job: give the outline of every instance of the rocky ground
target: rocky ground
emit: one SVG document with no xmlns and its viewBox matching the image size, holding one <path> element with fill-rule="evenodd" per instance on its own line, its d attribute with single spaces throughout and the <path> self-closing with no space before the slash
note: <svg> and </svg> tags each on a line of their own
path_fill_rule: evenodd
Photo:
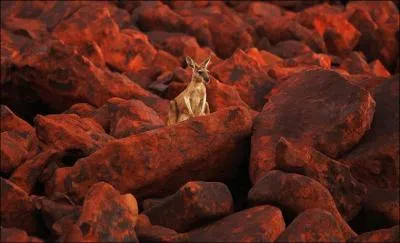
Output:
<svg viewBox="0 0 400 243">
<path fill-rule="evenodd" d="M 399 33 L 399 10 L 394 1 L 356 1 L 278 1 L 264 2 L 196 1 L 111 1 L 107 2 L 85 1 L 1 1 L 1 241 L 58 242 L 96 241 L 167 242 L 399 242 Z M 207 98 L 212 114 L 165 127 L 169 101 L 182 91 L 190 80 L 191 72 L 185 63 L 185 55 L 199 62 L 210 55 L 212 59 L 209 68 L 212 79 L 207 85 Z"/>
</svg>

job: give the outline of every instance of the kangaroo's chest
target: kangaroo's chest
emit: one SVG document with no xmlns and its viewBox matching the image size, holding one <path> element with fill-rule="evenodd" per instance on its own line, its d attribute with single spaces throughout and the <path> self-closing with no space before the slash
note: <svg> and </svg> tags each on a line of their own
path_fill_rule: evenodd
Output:
<svg viewBox="0 0 400 243">
<path fill-rule="evenodd" d="M 179 103 L 184 103 L 184 98 L 188 99 L 192 109 L 197 110 L 201 108 L 202 106 L 203 100 L 206 99 L 206 89 L 204 85 L 200 84 L 196 86 L 187 87 L 175 100 Z"/>
</svg>

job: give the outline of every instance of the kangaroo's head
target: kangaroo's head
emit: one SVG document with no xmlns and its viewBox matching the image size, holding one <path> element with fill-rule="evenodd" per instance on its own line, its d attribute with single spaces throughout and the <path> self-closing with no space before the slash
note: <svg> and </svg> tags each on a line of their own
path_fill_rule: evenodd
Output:
<svg viewBox="0 0 400 243">
<path fill-rule="evenodd" d="M 211 58 L 211 56 L 210 56 L 204 60 L 201 64 L 197 64 L 193 59 L 188 56 L 186 56 L 186 60 L 187 64 L 193 71 L 193 77 L 195 80 L 206 81 L 204 82 L 209 82 L 209 76 L 208 72 L 207 67 L 210 62 Z"/>
</svg>

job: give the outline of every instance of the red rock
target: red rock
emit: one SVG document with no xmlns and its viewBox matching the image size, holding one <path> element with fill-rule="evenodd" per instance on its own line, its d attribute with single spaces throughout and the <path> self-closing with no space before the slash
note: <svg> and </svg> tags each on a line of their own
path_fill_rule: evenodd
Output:
<svg viewBox="0 0 400 243">
<path fill-rule="evenodd" d="M 279 169 L 288 172 L 298 173 L 309 177 L 317 181 L 327 189 L 331 194 L 336 204 L 338 210 L 346 221 L 349 221 L 355 217 L 361 209 L 362 201 L 367 193 L 367 189 L 364 185 L 360 183 L 351 175 L 350 168 L 343 164 L 330 158 L 314 149 L 302 149 L 298 148 L 283 138 L 280 138 L 277 143 L 276 148 L 276 163 Z"/>
<path fill-rule="evenodd" d="M 178 58 L 175 57 L 167 52 L 160 50 L 155 57 L 155 59 L 150 68 L 151 69 L 155 68 L 161 72 L 169 71 L 173 71 L 176 68 L 180 66 L 180 62 L 179 62 Z"/>
<path fill-rule="evenodd" d="M 380 45 L 378 45 L 379 41 L 377 36 L 376 31 L 378 27 L 368 12 L 360 9 L 356 9 L 349 19 L 349 22 L 356 28 L 360 31 L 361 35 L 358 43 L 356 48 L 364 53 L 368 59 L 368 61 L 371 61 L 379 56 Z"/>
<path fill-rule="evenodd" d="M 9 179 L 13 183 L 29 194 L 33 193 L 36 185 L 41 174 L 50 162 L 57 161 L 61 159 L 61 154 L 53 150 L 47 150 L 26 161 L 14 171 Z"/>
<path fill-rule="evenodd" d="M 391 227 L 399 224 L 400 219 L 399 190 L 398 188 L 394 189 L 390 189 L 370 188 L 366 197 L 363 203 L 363 207 L 365 215 L 365 220 L 371 230 Z"/>
<path fill-rule="evenodd" d="M 125 29 L 120 31 L 112 42 L 102 46 L 104 57 L 108 65 L 121 72 L 136 72 L 146 68 L 150 66 L 154 60 L 157 54 L 157 50 L 152 46 L 148 39 L 148 37 L 139 31 L 132 29 Z"/>
<path fill-rule="evenodd" d="M 268 73 L 270 77 L 278 81 L 278 83 L 279 83 L 291 76 L 296 75 L 297 75 L 306 71 L 315 70 L 313 69 L 318 69 L 320 68 L 316 65 L 304 65 L 300 63 L 297 63 L 297 61 L 293 59 L 287 59 L 285 62 L 273 64 L 268 71 Z"/>
<path fill-rule="evenodd" d="M 327 50 L 331 54 L 342 56 L 346 54 L 352 50 L 356 46 L 361 34 L 351 23 L 349 23 L 345 17 L 338 15 L 334 15 L 320 14 L 316 15 L 313 21 L 313 25 L 319 34 L 324 38 Z"/>
<path fill-rule="evenodd" d="M 88 117 L 86 118 L 91 118 L 96 109 L 97 108 L 87 103 L 76 103 L 62 113 L 65 114 L 75 114 L 83 118 Z"/>
<path fill-rule="evenodd" d="M 303 212 L 298 215 L 278 238 L 275 242 L 345 242 L 342 232 L 339 225 L 336 221 L 335 217 L 327 211 L 322 209 L 314 208 L 315 209 L 310 209 Z"/>
<path fill-rule="evenodd" d="M 164 123 L 159 117 L 155 111 L 148 107 L 142 102 L 137 100 L 126 100 L 118 98 L 113 98 L 108 101 L 108 112 L 110 116 L 110 134 L 116 138 L 121 138 L 126 137 L 144 132 L 164 126 Z"/>
<path fill-rule="evenodd" d="M 211 73 L 219 80 L 224 83 L 232 85 L 236 88 L 242 100 L 248 104 L 253 109 L 257 111 L 261 110 L 265 102 L 264 97 L 272 88 L 274 85 L 274 81 L 269 77 L 267 73 L 256 61 L 241 50 L 237 50 L 231 58 L 225 60 L 211 69 Z"/>
<path fill-rule="evenodd" d="M 151 3 L 145 4 L 135 9 L 132 13 L 133 19 L 136 19 L 136 24 L 141 30 L 146 31 L 150 31 L 161 30 L 171 32 L 178 32 L 184 30 L 186 26 L 185 25 L 183 17 L 171 10 L 169 6 L 160 2 L 155 2 Z"/>
<path fill-rule="evenodd" d="M 66 234 L 64 239 L 67 241 L 94 241 L 101 242 L 120 241 L 138 242 L 136 236 L 134 229 L 138 215 L 138 211 L 136 199 L 130 194 L 125 194 L 121 195 L 113 186 L 103 182 L 100 182 L 93 185 L 88 192 L 82 207 L 82 212 L 78 220 L 70 232 Z M 78 228 L 78 232 L 73 230 Z"/>
<path fill-rule="evenodd" d="M 276 143 L 280 137 L 285 137 L 288 141 L 301 147 L 311 146 L 333 158 L 339 157 L 359 142 L 365 131 L 369 129 L 375 107 L 375 103 L 370 94 L 366 91 L 352 84 L 342 76 L 333 71 L 316 69 L 293 75 L 270 93 L 268 102 L 254 123 L 254 131 L 252 137 L 252 147 L 250 161 L 250 178 L 254 184 L 264 173 L 275 168 L 275 149 Z M 325 104 L 330 104 L 329 108 Z"/>
<path fill-rule="evenodd" d="M 287 9 L 294 11 L 300 11 L 317 4 L 319 4 L 322 2 L 317 0 L 307 1 L 296 1 L 286 0 L 282 1 L 276 0 L 274 0 L 270 2 L 273 3 L 273 4 L 281 7 Z"/>
<path fill-rule="evenodd" d="M 261 65 L 267 66 L 270 65 L 277 63 L 279 63 L 283 61 L 283 59 L 267 51 L 262 50 L 260 51 L 256 48 L 251 48 L 246 51 L 246 53 L 247 55 L 253 58 Z"/>
<path fill-rule="evenodd" d="M 16 33 L 21 34 L 26 37 L 35 40 L 40 41 L 46 38 L 48 38 L 49 34 L 46 24 L 42 21 L 37 19 L 22 18 L 14 16 L 13 17 L 7 18 L 4 23 L 2 20 L 2 26 L 3 26 L 8 30 L 12 32 L 18 34 Z"/>
<path fill-rule="evenodd" d="M 19 166 L 26 160 L 28 156 L 28 152 L 24 143 L 24 139 L 15 132 L 11 132 L 6 131 L 1 133 L 1 143 L 0 147 L 1 157 L 1 172 L 7 174 L 11 173 L 15 169 Z"/>
<path fill-rule="evenodd" d="M 178 232 L 185 232 L 199 226 L 228 215 L 233 212 L 233 201 L 232 196 L 228 188 L 223 183 L 213 182 L 194 181 L 187 183 L 183 186 L 174 194 L 166 198 L 161 202 L 146 210 L 142 213 L 148 216 L 152 224 L 166 227 L 174 230 Z"/>
<path fill-rule="evenodd" d="M 110 43 L 113 39 L 117 37 L 119 33 L 119 27 L 111 17 L 109 6 L 102 4 L 89 4 L 80 8 L 70 17 L 60 22 L 54 29 L 51 34 L 52 37 L 63 41 L 66 45 L 78 45 L 85 42 L 95 41 L 100 46 Z"/>
<path fill-rule="evenodd" d="M 189 180 L 220 181 L 237 173 L 238 165 L 243 162 L 247 152 L 247 140 L 251 130 L 252 118 L 248 110 L 242 107 L 230 107 L 207 116 L 197 117 L 186 122 L 130 137 L 124 139 L 116 140 L 90 156 L 77 161 L 73 167 L 61 168 L 56 170 L 53 180 L 47 183 L 48 192 L 66 192 L 73 198 L 82 199 L 90 186 L 100 180 L 111 183 L 123 193 L 128 191 L 134 193 L 137 198 L 154 197 L 162 197 L 172 193 Z M 124 178 L 135 178 L 135 180 L 128 180 Z M 192 145 L 195 140 L 196 145 Z"/>
<path fill-rule="evenodd" d="M 326 53 L 326 47 L 324 42 L 321 36 L 316 32 L 308 29 L 298 23 L 293 21 L 291 17 L 278 17 L 274 18 L 266 18 L 264 21 L 257 25 L 256 30 L 260 37 L 267 36 L 271 44 L 276 44 L 282 41 L 291 40 L 301 41 L 310 47 L 314 52 L 321 53 Z"/>
<path fill-rule="evenodd" d="M 399 225 L 386 229 L 382 229 L 361 234 L 348 240 L 348 242 L 398 242 L 400 239 L 399 229 Z"/>
<path fill-rule="evenodd" d="M 346 78 L 348 78 L 350 82 L 371 92 L 378 86 L 387 80 L 387 78 L 375 76 L 368 74 L 355 74 L 351 75 L 347 73 L 346 75 L 345 73 Z M 342 69 L 338 69 L 338 71 L 340 70 Z"/>
<path fill-rule="evenodd" d="M 44 143 L 47 147 L 52 148 L 58 151 L 66 153 L 71 152 L 80 154 L 82 156 L 86 156 L 101 148 L 109 142 L 113 140 L 113 138 L 104 132 L 103 128 L 99 124 L 90 123 L 91 118 L 81 118 L 77 115 L 73 114 L 59 114 L 55 115 L 46 115 L 48 116 L 37 115 L 35 119 L 36 134 L 40 141 Z"/>
<path fill-rule="evenodd" d="M 382 64 L 379 60 L 372 61 L 369 65 L 372 75 L 373 74 L 377 76 L 384 77 L 390 77 L 391 75 Z"/>
<path fill-rule="evenodd" d="M 147 243 L 145 242 L 175 242 L 175 239 L 178 239 L 179 236 L 177 232 L 171 229 L 164 227 L 156 225 L 152 225 L 144 229 L 136 230 L 136 232 L 139 242 Z"/>
<path fill-rule="evenodd" d="M 379 40 L 378 45 L 380 44 L 379 56 L 378 57 L 388 70 L 394 71 L 396 67 L 396 63 L 399 53 L 399 41 L 398 37 L 399 29 L 399 20 L 397 20 L 397 25 L 387 24 L 383 25 L 378 28 L 376 32 Z"/>
<path fill-rule="evenodd" d="M 353 74 L 369 74 L 371 73 L 371 69 L 367 62 L 366 62 L 365 58 L 362 53 L 356 52 L 351 52 L 342 62 L 340 66 L 340 68 L 346 70 L 348 73 Z"/>
<path fill-rule="evenodd" d="M 243 106 L 248 108 L 248 106 L 241 98 L 238 92 L 234 86 L 228 85 L 221 82 L 216 79 L 211 78 L 209 83 L 206 85 L 207 95 L 207 100 L 209 104 L 210 111 L 213 112 L 232 106 Z"/>
<path fill-rule="evenodd" d="M 285 217 L 292 218 L 309 209 L 317 208 L 326 210 L 334 216 L 339 225 L 345 239 L 347 239 L 356 235 L 346 222 L 341 216 L 336 207 L 333 199 L 328 190 L 316 181 L 308 177 L 296 174 L 286 173 L 279 171 L 269 171 L 253 187 L 249 192 L 248 196 L 249 204 L 253 205 L 268 204 L 274 205 L 285 209 L 283 213 Z"/>
<path fill-rule="evenodd" d="M 219 6 L 212 6 L 208 8 L 208 14 L 204 14 L 204 10 L 194 8 L 190 9 L 185 9 L 179 12 L 180 15 L 184 17 L 184 21 L 187 26 L 189 34 L 195 36 L 198 42 L 202 46 L 208 46 L 216 53 L 218 57 L 225 59 L 230 57 L 237 49 L 247 49 L 253 45 L 253 39 L 252 34 L 253 30 L 251 26 L 246 23 L 231 10 L 222 4 L 217 5 Z"/>
<path fill-rule="evenodd" d="M 26 138 L 30 135 L 34 134 L 34 128 L 28 123 L 19 117 L 14 113 L 6 106 L 1 104 L 0 108 L 1 118 L 1 127 L 0 131 L 2 132 L 7 131 L 11 131 L 16 133 L 22 137 Z"/>
<path fill-rule="evenodd" d="M 288 41 L 284 41 L 280 42 L 273 47 L 271 47 L 268 51 L 284 59 L 296 57 L 308 53 L 312 52 L 312 50 L 305 44 L 299 41 L 291 40 L 286 40 Z"/>
<path fill-rule="evenodd" d="M 81 212 L 81 206 L 74 205 L 62 203 L 48 199 L 44 197 L 34 197 L 33 201 L 36 209 L 40 212 L 42 218 L 48 230 L 57 238 L 63 235 L 64 231 L 68 229 L 71 225 L 77 221 L 79 216 Z M 65 219 L 72 218 L 69 222 Z M 62 222 L 62 225 L 59 224 Z"/>
<path fill-rule="evenodd" d="M 324 54 L 309 53 L 307 54 L 301 55 L 291 59 L 297 64 L 306 65 L 314 65 L 319 66 L 323 68 L 331 68 L 332 58 L 333 60 L 332 56 L 331 56 Z"/>
<path fill-rule="evenodd" d="M 184 235 L 185 242 L 272 242 L 284 231 L 285 223 L 281 212 L 278 208 L 268 205 L 259 206 L 240 211 L 235 213 L 202 228 L 191 231 Z"/>
<path fill-rule="evenodd" d="M 29 85 L 39 93 L 42 100 L 57 111 L 62 112 L 68 108 L 74 103 L 85 102 L 98 107 L 102 105 L 111 97 L 132 98 L 138 98 L 161 114 L 167 114 L 168 102 L 163 100 L 143 89 L 138 85 L 134 83 L 125 76 L 110 71 L 106 69 L 100 69 L 85 57 L 78 54 L 71 46 L 67 46 L 61 42 L 55 41 L 50 41 L 50 43 L 45 43 L 35 47 L 28 48 L 18 61 L 15 84 L 23 85 L 28 80 L 34 82 Z M 48 96 L 48 93 L 58 94 L 56 96 Z"/>
<path fill-rule="evenodd" d="M 378 24 L 386 22 L 389 18 L 391 16 L 400 14 L 399 13 L 399 11 L 394 2 L 390 1 L 354 1 L 350 2 L 346 5 L 346 9 L 350 14 L 357 10 L 363 10 L 369 13 L 375 22 L 379 23 Z"/>
<path fill-rule="evenodd" d="M 175 56 L 180 58 L 180 62 L 184 64 L 184 57 L 189 56 L 196 60 L 202 61 L 206 59 L 210 54 L 212 57 L 209 67 L 210 68 L 221 61 L 213 52 L 210 48 L 206 47 L 200 47 L 195 37 L 179 33 L 174 33 L 159 31 L 153 31 L 147 33 L 151 41 L 156 47 L 168 52 Z"/>
<path fill-rule="evenodd" d="M 349 153 L 339 159 L 344 163 L 350 166 L 352 174 L 355 178 L 369 187 L 391 188 L 395 188 L 399 186 L 398 176 L 399 160 L 399 146 L 397 142 L 399 139 L 399 112 L 398 114 L 399 106 L 398 102 L 399 98 L 399 76 L 397 75 L 391 78 L 386 80 L 373 90 L 373 97 L 376 102 L 376 109 L 371 127 L 357 146 Z"/>
<path fill-rule="evenodd" d="M 27 193 L 11 182 L 6 179 L 0 178 L 1 188 L 1 202 L 0 206 L 1 222 L 1 226 L 4 227 L 11 228 L 15 227 L 25 231 L 31 235 L 36 235 L 40 233 L 42 229 L 42 227 L 36 214 L 36 210 L 32 200 Z"/>
<path fill-rule="evenodd" d="M 81 7 L 86 4 L 84 3 L 86 2 L 75 1 L 67 2 L 69 3 L 62 1 L 55 1 L 50 4 L 49 2 L 46 2 L 45 6 L 50 6 L 38 16 L 38 19 L 42 21 L 47 25 L 47 30 L 51 31 L 63 20 L 67 18 L 75 12 Z M 27 8 L 31 7 L 30 3 L 25 5 Z"/>
<path fill-rule="evenodd" d="M 3 228 L 1 225 L 0 228 L 1 242 L 5 242 L 4 243 L 8 242 L 12 243 L 17 242 L 32 242 L 41 243 L 45 242 L 43 240 L 36 237 L 29 236 L 24 230 L 22 230 L 15 228 Z"/>
</svg>

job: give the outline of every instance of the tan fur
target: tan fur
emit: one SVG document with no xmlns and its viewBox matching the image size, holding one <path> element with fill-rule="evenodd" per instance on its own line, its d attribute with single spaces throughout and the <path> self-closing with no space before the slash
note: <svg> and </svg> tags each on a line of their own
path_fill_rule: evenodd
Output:
<svg viewBox="0 0 400 243">
<path fill-rule="evenodd" d="M 206 68 L 210 61 L 210 57 L 206 59 L 203 63 L 199 65 L 194 62 L 190 57 L 187 57 L 186 60 L 188 64 L 193 70 L 192 78 L 186 89 L 179 94 L 175 99 L 170 101 L 170 105 L 168 117 L 167 125 L 171 125 L 188 119 L 193 117 L 206 115 L 210 113 L 209 105 L 206 100 L 206 93 L 205 78 L 208 79 L 208 72 Z"/>
</svg>

